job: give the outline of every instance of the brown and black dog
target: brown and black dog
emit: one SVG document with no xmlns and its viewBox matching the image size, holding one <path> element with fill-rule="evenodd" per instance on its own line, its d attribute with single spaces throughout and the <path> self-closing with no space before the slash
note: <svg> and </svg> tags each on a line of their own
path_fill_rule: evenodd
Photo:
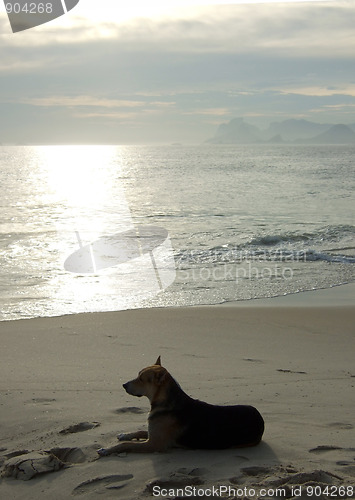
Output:
<svg viewBox="0 0 355 500">
<path fill-rule="evenodd" d="M 264 430 L 264 421 L 258 410 L 251 406 L 242 405 L 228 406 L 221 406 L 213 405 L 193 399 L 185 393 L 165 368 L 161 366 L 160 355 L 155 364 L 140 371 L 137 378 L 122 385 L 129 394 L 139 397 L 146 396 L 150 400 L 151 410 L 148 419 L 148 432 L 144 431 L 120 435 L 118 440 L 125 441 L 109 448 L 102 448 L 97 452 L 101 456 L 106 456 L 113 453 L 130 452 L 155 452 L 164 451 L 171 447 L 182 447 L 196 449 L 223 449 L 233 447 L 247 447 L 257 445 L 261 440 Z"/>
</svg>

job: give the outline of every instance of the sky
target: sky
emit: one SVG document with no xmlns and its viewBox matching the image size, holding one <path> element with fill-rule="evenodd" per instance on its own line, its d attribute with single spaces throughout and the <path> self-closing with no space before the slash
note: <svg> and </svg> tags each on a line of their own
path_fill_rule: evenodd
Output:
<svg viewBox="0 0 355 500">
<path fill-rule="evenodd" d="M 272 122 L 292 118 L 306 119 L 320 123 L 355 124 L 355 2 L 351 0 L 272 2 L 264 3 L 202 0 L 173 2 L 130 0 L 80 0 L 77 6 L 65 15 L 45 24 L 22 32 L 12 33 L 4 6 L 0 3 L 0 144 L 134 144 L 179 142 L 186 143 L 200 143 L 214 135 L 218 125 L 238 116 L 250 123 L 265 129 Z"/>
</svg>

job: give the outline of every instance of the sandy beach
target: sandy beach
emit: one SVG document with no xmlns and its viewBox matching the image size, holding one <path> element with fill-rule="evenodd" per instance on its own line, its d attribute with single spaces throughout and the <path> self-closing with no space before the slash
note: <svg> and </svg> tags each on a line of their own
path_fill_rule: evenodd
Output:
<svg viewBox="0 0 355 500">
<path fill-rule="evenodd" d="M 354 414 L 355 388 L 355 306 L 354 285 L 344 287 L 281 298 L 222 306 L 134 310 L 108 313 L 97 313 L 4 322 L 0 323 L 1 354 L 0 377 L 0 465 L 1 469 L 0 498 L 22 500 L 85 498 L 189 498 L 268 498 L 348 498 L 355 495 L 355 423 Z M 191 397 L 217 404 L 250 404 L 258 408 L 265 420 L 266 428 L 262 443 L 256 447 L 211 451 L 173 449 L 167 452 L 142 455 L 124 454 L 99 459 L 96 450 L 115 443 L 117 434 L 146 428 L 149 400 L 131 397 L 122 389 L 122 383 L 135 377 L 140 369 L 153 363 L 160 354 L 162 362 Z"/>
</svg>

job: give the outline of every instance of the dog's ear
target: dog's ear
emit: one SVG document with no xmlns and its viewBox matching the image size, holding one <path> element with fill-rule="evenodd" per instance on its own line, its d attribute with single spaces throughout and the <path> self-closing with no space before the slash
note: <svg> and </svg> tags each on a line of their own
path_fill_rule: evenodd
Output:
<svg viewBox="0 0 355 500">
<path fill-rule="evenodd" d="M 160 370 L 159 371 L 156 375 L 156 383 L 158 386 L 163 384 L 164 383 L 166 378 L 167 378 L 167 371 L 164 369 Z"/>
<path fill-rule="evenodd" d="M 161 366 L 161 358 L 160 355 L 155 363 L 155 365 Z"/>
</svg>

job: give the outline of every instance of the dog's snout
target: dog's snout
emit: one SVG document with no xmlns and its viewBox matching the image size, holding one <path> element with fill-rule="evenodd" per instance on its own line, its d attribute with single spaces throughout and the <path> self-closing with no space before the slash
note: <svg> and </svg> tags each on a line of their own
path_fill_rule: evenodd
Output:
<svg viewBox="0 0 355 500">
<path fill-rule="evenodd" d="M 123 387 L 128 394 L 135 396 L 140 397 L 143 395 L 141 389 L 138 389 L 136 386 L 136 382 L 137 381 L 133 380 L 123 384 Z"/>
</svg>

